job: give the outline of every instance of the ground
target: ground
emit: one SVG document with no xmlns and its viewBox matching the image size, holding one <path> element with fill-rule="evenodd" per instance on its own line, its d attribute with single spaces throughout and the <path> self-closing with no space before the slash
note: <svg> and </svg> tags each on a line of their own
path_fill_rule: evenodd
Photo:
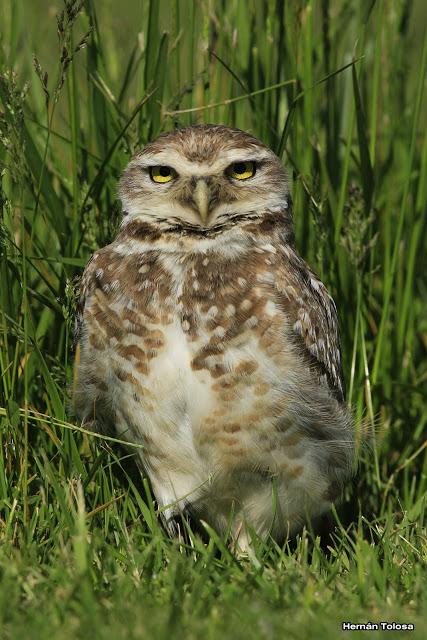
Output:
<svg viewBox="0 0 427 640">
<path fill-rule="evenodd" d="M 0 34 L 0 508 L 0 638 L 6 638 L 218 638 L 337 638 L 343 635 L 342 623 L 395 622 L 415 624 L 414 632 L 395 631 L 394 637 L 424 638 L 427 634 L 426 442 L 427 342 L 425 254 L 427 155 L 425 76 L 427 57 L 426 6 L 423 0 L 369 3 L 309 0 L 252 2 L 168 2 L 123 0 L 120 4 L 53 0 L 5 2 Z M 78 279 L 91 252 L 112 240 L 118 224 L 117 180 L 131 153 L 165 129 L 198 122 L 218 122 L 248 130 L 276 150 L 291 174 L 297 249 L 327 285 L 338 304 L 347 397 L 356 417 L 359 467 L 331 517 L 331 535 L 307 531 L 283 548 L 258 542 L 255 560 L 236 560 L 213 530 L 205 531 L 205 542 L 189 531 L 180 542 L 166 538 L 147 482 L 136 472 L 129 455 L 116 441 L 85 432 L 74 418 L 69 398 L 72 385 L 72 332 Z M 390 631 L 345 631 L 351 637 L 390 637 Z"/>
</svg>

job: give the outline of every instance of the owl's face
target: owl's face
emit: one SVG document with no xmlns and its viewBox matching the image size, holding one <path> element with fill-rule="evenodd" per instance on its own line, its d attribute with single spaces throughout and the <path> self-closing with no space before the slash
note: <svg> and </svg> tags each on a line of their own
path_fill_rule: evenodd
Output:
<svg viewBox="0 0 427 640">
<path fill-rule="evenodd" d="M 286 174 L 277 157 L 272 151 L 256 139 L 242 131 L 219 125 L 201 125 L 176 130 L 163 134 L 133 157 L 121 178 L 119 194 L 122 202 L 124 214 L 132 218 L 137 217 L 166 220 L 199 226 L 205 228 L 225 222 L 234 216 L 254 212 L 286 210 L 289 195 Z"/>
</svg>

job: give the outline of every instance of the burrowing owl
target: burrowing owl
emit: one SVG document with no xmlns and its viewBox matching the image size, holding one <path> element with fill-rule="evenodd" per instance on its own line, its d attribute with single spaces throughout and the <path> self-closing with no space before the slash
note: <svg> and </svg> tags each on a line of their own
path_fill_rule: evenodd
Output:
<svg viewBox="0 0 427 640">
<path fill-rule="evenodd" d="M 78 339 L 80 350 L 75 398 L 78 415 L 99 429 L 114 428 L 117 437 L 144 445 L 136 456 L 148 477 L 167 523 L 183 512 L 205 521 L 222 534 L 229 530 L 240 551 L 250 550 L 251 532 L 281 540 L 297 532 L 307 520 L 327 511 L 351 472 L 354 452 L 352 419 L 343 401 L 336 307 L 324 286 L 296 252 L 293 239 L 291 201 L 285 172 L 274 153 L 251 135 L 224 126 L 208 125 L 185 128 L 165 133 L 133 157 L 119 182 L 124 218 L 118 238 L 92 255 L 82 280 Z"/>
</svg>

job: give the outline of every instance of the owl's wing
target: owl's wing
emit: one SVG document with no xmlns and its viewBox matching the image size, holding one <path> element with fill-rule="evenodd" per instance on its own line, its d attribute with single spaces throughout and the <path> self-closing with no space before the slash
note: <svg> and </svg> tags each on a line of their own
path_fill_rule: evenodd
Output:
<svg viewBox="0 0 427 640">
<path fill-rule="evenodd" d="M 96 254 L 94 254 L 87 263 L 80 282 L 79 289 L 79 293 L 74 324 L 74 338 L 73 343 L 74 349 L 77 349 L 82 333 L 83 325 L 83 318 L 86 301 L 93 290 L 96 286 L 95 274 L 96 266 Z"/>
<path fill-rule="evenodd" d="M 105 376 L 105 363 L 102 358 L 111 337 L 119 338 L 122 327 L 118 316 L 114 310 L 114 303 L 118 297 L 118 290 L 121 279 L 120 264 L 124 262 L 114 250 L 114 245 L 109 245 L 95 252 L 87 264 L 80 283 L 80 294 L 76 309 L 74 339 L 75 349 L 72 411 L 94 430 L 106 432 L 112 429 L 113 420 L 109 401 L 108 382 Z"/>
<path fill-rule="evenodd" d="M 308 363 L 318 374 L 321 381 L 326 383 L 334 395 L 339 401 L 343 401 L 344 393 L 341 365 L 340 345 L 337 313 L 335 304 L 324 285 L 303 260 L 289 247 L 283 247 L 284 254 L 276 285 L 280 301 L 289 319 L 295 341 L 298 345 L 302 347 Z"/>
</svg>

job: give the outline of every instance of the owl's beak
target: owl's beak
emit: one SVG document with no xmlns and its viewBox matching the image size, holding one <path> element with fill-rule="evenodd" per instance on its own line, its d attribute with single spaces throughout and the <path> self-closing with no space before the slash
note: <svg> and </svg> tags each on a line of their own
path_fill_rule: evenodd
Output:
<svg viewBox="0 0 427 640">
<path fill-rule="evenodd" d="M 198 209 L 202 222 L 206 223 L 209 214 L 210 196 L 210 191 L 209 187 L 207 183 L 204 179 L 198 179 L 193 194 L 193 199 Z"/>
</svg>

